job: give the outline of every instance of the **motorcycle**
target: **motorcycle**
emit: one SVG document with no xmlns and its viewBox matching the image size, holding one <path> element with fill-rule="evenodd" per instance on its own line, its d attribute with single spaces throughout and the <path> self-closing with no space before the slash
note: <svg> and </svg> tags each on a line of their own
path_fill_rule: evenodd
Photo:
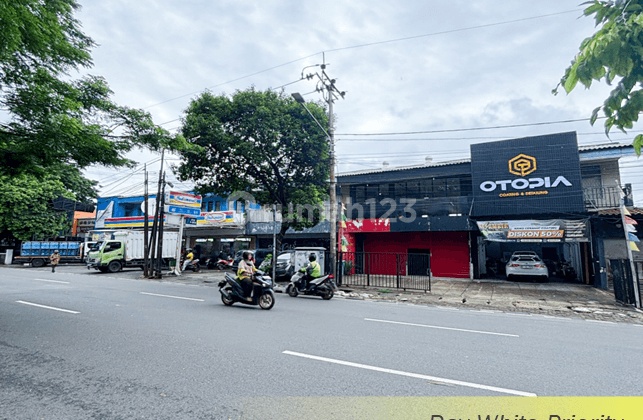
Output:
<svg viewBox="0 0 643 420">
<path fill-rule="evenodd" d="M 257 270 L 252 277 L 252 288 L 251 295 L 246 297 L 241 286 L 236 280 L 235 276 L 229 273 L 225 273 L 225 279 L 219 282 L 219 290 L 221 294 L 221 298 L 224 305 L 230 306 L 237 302 L 249 305 L 259 305 L 261 309 L 267 310 L 271 309 L 274 305 L 275 300 L 274 293 L 271 287 L 272 282 L 270 276 L 265 276 L 263 272 Z"/>
<path fill-rule="evenodd" d="M 209 258 L 206 262 L 207 268 L 209 269 L 213 269 L 224 270 L 229 269 L 234 261 L 233 257 L 229 257 L 226 261 L 226 259 L 214 258 Z"/>
<path fill-rule="evenodd" d="M 191 270 L 191 271 L 195 272 L 199 272 L 200 270 L 200 268 L 199 259 L 195 259 L 191 261 L 190 261 L 183 271 Z"/>
<path fill-rule="evenodd" d="M 296 297 L 300 294 L 307 295 L 321 296 L 323 300 L 330 300 L 334 295 L 334 291 L 338 289 L 335 284 L 333 275 L 322 276 L 309 281 L 307 285 L 304 285 L 304 273 L 300 271 L 291 276 L 291 280 L 286 289 L 289 296 Z"/>
<path fill-rule="evenodd" d="M 576 280 L 576 273 L 574 268 L 571 264 L 566 261 L 562 260 L 560 264 L 562 277 L 567 280 Z"/>
</svg>

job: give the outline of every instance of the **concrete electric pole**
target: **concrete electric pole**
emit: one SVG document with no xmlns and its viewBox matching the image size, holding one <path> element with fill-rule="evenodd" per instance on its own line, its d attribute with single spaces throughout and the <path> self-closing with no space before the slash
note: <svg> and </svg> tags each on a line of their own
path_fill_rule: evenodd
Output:
<svg viewBox="0 0 643 420">
<path fill-rule="evenodd" d="M 305 108 L 325 133 L 329 139 L 330 153 L 330 169 L 329 173 L 330 183 L 330 191 L 329 195 L 330 207 L 330 264 L 331 274 L 336 274 L 337 262 L 337 248 L 338 244 L 337 233 L 337 203 L 336 190 L 335 167 L 334 123 L 333 106 L 335 100 L 339 98 L 344 98 L 345 92 L 339 91 L 335 85 L 336 80 L 329 77 L 325 71 L 327 64 L 318 65 L 321 69 L 321 73 L 308 74 L 305 77 L 302 70 L 302 79 L 312 79 L 317 76 L 318 81 L 316 91 L 321 92 L 325 102 L 328 104 L 329 122 L 328 132 L 325 130 L 313 115 L 305 106 L 305 101 L 300 93 L 293 93 L 292 97 Z"/>
</svg>

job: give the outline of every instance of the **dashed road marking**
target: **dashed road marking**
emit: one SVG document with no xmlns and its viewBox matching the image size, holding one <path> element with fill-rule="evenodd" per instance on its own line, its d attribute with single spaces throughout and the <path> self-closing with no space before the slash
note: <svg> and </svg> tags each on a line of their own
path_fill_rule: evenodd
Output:
<svg viewBox="0 0 643 420">
<path fill-rule="evenodd" d="M 70 284 L 69 282 L 61 281 L 52 280 L 46 279 L 36 279 L 36 278 L 32 280 L 40 281 L 56 283 L 69 284 Z"/>
<path fill-rule="evenodd" d="M 18 303 L 47 309 L 59 311 L 74 314 L 78 314 L 81 312 L 59 308 L 43 305 L 38 304 L 29 302 L 21 301 L 15 301 Z"/>
<path fill-rule="evenodd" d="M 513 395 L 531 397 L 538 397 L 533 393 L 485 385 L 437 377 L 401 371 L 373 366 L 361 364 L 339 360 L 289 351 L 283 351 L 284 354 L 331 363 L 352 367 L 385 373 L 421 379 L 429 381 L 474 388 Z"/>
<path fill-rule="evenodd" d="M 369 321 L 394 324 L 420 327 L 436 329 L 445 330 L 474 333 L 492 335 L 505 336 L 510 337 L 514 337 L 518 338 L 520 336 L 514 334 L 500 333 L 484 331 L 466 329 L 454 328 L 450 327 L 434 326 L 428 325 L 403 322 L 382 320 L 375 319 L 365 318 L 365 321 Z"/>
<path fill-rule="evenodd" d="M 140 292 L 141 294 L 154 296 L 170 298 L 187 300 L 204 302 L 204 299 L 199 299 L 183 297 L 167 295 L 150 293 L 144 292 Z"/>
</svg>

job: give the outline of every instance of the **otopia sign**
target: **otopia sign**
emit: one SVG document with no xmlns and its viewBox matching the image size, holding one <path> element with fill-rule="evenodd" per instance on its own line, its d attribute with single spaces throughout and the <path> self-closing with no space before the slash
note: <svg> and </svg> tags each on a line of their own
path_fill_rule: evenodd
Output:
<svg viewBox="0 0 643 420">
<path fill-rule="evenodd" d="M 471 145 L 473 194 L 474 199 L 472 216 L 480 216 L 543 214 L 573 212 L 583 212 L 584 208 L 580 172 L 580 164 L 575 133 L 563 133 L 552 135 L 525 138 L 489 143 Z"/>
</svg>

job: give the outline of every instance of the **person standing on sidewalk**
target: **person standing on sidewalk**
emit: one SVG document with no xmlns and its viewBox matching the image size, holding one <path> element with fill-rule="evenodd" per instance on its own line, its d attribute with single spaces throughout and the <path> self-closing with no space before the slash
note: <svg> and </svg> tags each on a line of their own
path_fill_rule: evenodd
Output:
<svg viewBox="0 0 643 420">
<path fill-rule="evenodd" d="M 55 272 L 55 269 L 58 264 L 60 260 L 59 250 L 55 250 L 50 256 L 50 260 L 52 267 L 52 273 Z"/>
</svg>

